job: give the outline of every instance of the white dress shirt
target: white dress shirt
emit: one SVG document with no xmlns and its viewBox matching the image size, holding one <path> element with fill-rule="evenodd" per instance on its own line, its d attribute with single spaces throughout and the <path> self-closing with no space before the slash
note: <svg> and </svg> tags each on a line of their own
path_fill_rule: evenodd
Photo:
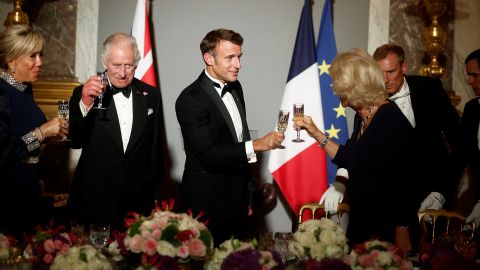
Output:
<svg viewBox="0 0 480 270">
<path fill-rule="evenodd" d="M 409 88 L 405 78 L 403 78 L 403 84 L 400 90 L 389 98 L 391 100 L 395 102 L 411 124 L 413 128 L 414 126 L 415 128 L 416 124 L 412 107 Z"/>
<path fill-rule="evenodd" d="M 232 95 L 228 92 L 226 92 L 223 97 L 221 97 L 229 113 L 234 125 L 238 141 L 241 142 L 243 141 L 243 126 L 240 114 L 237 107 Z M 253 163 L 257 161 L 255 153 L 253 147 L 253 143 L 251 140 L 245 142 L 245 149 L 247 157 L 249 163 Z M 205 74 L 213 81 L 217 83 L 221 87 L 215 87 L 215 88 L 220 97 L 223 88 L 226 84 L 216 79 L 209 75 L 205 69 Z"/>
<path fill-rule="evenodd" d="M 120 127 L 122 141 L 124 153 L 128 145 L 129 140 L 131 132 L 133 121 L 133 105 L 132 101 L 133 97 L 133 93 L 131 93 L 128 99 L 123 94 L 119 94 L 113 95 L 113 101 L 114 99 L 118 119 Z M 92 108 L 93 106 L 92 104 L 88 109 L 81 99 L 80 102 L 80 109 L 84 118 Z"/>
</svg>

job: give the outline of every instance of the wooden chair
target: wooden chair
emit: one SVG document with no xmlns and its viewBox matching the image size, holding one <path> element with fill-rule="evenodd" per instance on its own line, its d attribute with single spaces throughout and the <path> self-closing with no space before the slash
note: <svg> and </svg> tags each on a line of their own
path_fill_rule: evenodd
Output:
<svg viewBox="0 0 480 270">
<path fill-rule="evenodd" d="M 311 213 L 312 218 L 313 218 L 317 217 L 315 215 L 317 211 L 317 210 L 321 209 L 322 211 L 322 215 L 320 216 L 324 216 L 328 217 L 328 213 L 326 212 L 324 208 L 324 204 L 319 205 L 316 201 L 315 203 L 309 203 L 305 204 L 300 208 L 298 216 L 298 229 L 303 221 L 303 216 L 305 211 L 309 210 Z M 349 213 L 349 205 L 346 203 L 341 203 L 338 205 L 337 212 L 340 217 L 345 213 Z"/>
<path fill-rule="evenodd" d="M 429 209 L 418 213 L 419 223 L 420 223 L 421 237 L 422 241 L 428 241 L 433 243 L 437 240 L 440 235 L 444 234 L 453 236 L 456 233 L 462 232 L 462 228 L 464 227 L 466 218 L 458 212 L 441 209 L 437 210 Z M 472 229 L 468 237 L 467 241 L 470 242 L 473 238 L 476 227 L 474 222 L 469 223 Z M 426 216 L 430 217 L 431 221 L 427 221 Z"/>
</svg>

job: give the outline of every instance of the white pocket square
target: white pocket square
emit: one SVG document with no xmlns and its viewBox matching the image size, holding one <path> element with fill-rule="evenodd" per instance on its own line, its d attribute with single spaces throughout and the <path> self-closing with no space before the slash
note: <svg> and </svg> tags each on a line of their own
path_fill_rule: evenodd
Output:
<svg viewBox="0 0 480 270">
<path fill-rule="evenodd" d="M 148 108 L 148 110 L 147 115 L 151 115 L 153 113 L 153 109 L 152 108 Z"/>
</svg>

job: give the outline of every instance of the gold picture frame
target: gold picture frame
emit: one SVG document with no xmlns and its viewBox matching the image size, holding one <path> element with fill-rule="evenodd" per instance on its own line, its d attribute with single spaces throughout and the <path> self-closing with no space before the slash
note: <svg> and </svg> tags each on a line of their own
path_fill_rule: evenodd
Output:
<svg viewBox="0 0 480 270">
<path fill-rule="evenodd" d="M 32 84 L 33 92 L 33 96 L 36 102 L 42 110 L 49 120 L 57 115 L 57 105 L 59 100 L 69 100 L 74 88 L 80 85 L 80 82 L 64 81 L 39 81 Z"/>
</svg>

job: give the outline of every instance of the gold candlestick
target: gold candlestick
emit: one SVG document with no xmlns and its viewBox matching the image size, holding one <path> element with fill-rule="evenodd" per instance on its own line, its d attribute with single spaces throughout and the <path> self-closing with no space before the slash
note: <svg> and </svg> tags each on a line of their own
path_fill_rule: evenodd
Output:
<svg viewBox="0 0 480 270">
<path fill-rule="evenodd" d="M 430 26 L 425 29 L 423 33 L 423 39 L 427 52 L 430 62 L 424 65 L 420 69 L 420 74 L 428 76 L 436 77 L 441 78 L 445 73 L 445 68 L 438 62 L 439 56 L 443 53 L 446 43 L 446 39 L 447 35 L 443 27 L 439 23 L 439 18 L 443 15 L 446 10 L 447 5 L 445 0 L 424 0 L 424 4 L 430 17 L 432 21 Z"/>
<path fill-rule="evenodd" d="M 14 10 L 11 12 L 9 12 L 7 17 L 4 23 L 4 26 L 7 27 L 16 24 L 24 24 L 28 25 L 29 23 L 28 15 L 20 9 L 23 2 L 22 0 L 14 0 Z"/>
</svg>

